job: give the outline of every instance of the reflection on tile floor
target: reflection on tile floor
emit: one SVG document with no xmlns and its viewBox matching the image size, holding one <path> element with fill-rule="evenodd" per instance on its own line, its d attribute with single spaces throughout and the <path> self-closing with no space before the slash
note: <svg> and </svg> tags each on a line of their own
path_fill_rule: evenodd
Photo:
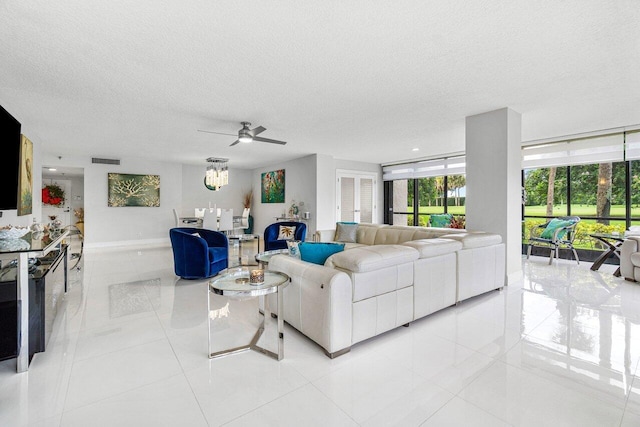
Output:
<svg viewBox="0 0 640 427">
<path fill-rule="evenodd" d="M 615 267 L 606 265 L 598 272 L 589 271 L 590 264 L 561 261 L 549 267 L 546 257 L 523 260 L 524 280 L 499 291 L 488 293 L 354 346 L 351 352 L 331 361 L 319 347 L 286 324 L 285 359 L 278 363 L 253 351 L 216 360 L 207 359 L 207 282 L 178 280 L 173 274 L 170 248 L 154 248 L 86 253 L 79 270 L 69 271 L 69 290 L 46 352 L 35 356 L 28 373 L 15 374 L 15 360 L 0 362 L 0 426 L 175 425 L 327 425 L 524 426 L 528 425 L 633 426 L 640 424 L 640 286 L 612 276 Z M 214 332 L 240 342 L 256 326 L 255 305 L 221 300 Z"/>
</svg>

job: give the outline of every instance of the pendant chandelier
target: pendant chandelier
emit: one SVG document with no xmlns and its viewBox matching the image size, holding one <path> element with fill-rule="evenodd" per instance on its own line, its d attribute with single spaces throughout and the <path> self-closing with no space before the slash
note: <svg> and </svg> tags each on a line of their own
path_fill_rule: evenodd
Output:
<svg viewBox="0 0 640 427">
<path fill-rule="evenodd" d="M 205 160 L 210 163 L 207 167 L 204 183 L 206 188 L 213 191 L 218 191 L 223 186 L 228 184 L 228 163 L 229 159 L 209 157 Z"/>
</svg>

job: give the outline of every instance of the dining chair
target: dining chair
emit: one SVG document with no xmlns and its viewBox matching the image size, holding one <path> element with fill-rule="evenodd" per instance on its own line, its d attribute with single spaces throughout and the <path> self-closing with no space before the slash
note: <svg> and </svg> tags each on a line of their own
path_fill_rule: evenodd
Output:
<svg viewBox="0 0 640 427">
<path fill-rule="evenodd" d="M 194 211 L 194 217 L 199 218 L 203 218 L 206 210 L 206 208 L 198 209 L 200 208 L 195 208 Z"/>
<path fill-rule="evenodd" d="M 208 209 L 204 209 L 203 224 L 203 228 L 206 229 L 217 231 L 218 229 L 218 218 L 215 212 Z"/>
<path fill-rule="evenodd" d="M 222 209 L 220 214 L 218 231 L 227 233 L 233 230 L 234 227 L 233 222 L 233 209 Z"/>
<path fill-rule="evenodd" d="M 180 223 L 180 219 L 178 214 L 175 208 L 174 207 L 173 211 L 175 222 L 175 227 L 179 227 L 181 225 Z"/>
</svg>

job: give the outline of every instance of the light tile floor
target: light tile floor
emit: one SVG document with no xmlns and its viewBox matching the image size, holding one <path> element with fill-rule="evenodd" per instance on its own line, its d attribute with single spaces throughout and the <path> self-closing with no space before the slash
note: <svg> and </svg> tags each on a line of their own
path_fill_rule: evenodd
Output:
<svg viewBox="0 0 640 427">
<path fill-rule="evenodd" d="M 549 267 L 546 257 L 523 260 L 524 280 L 501 291 L 490 292 L 355 346 L 351 352 L 331 361 L 318 346 L 287 325 L 285 329 L 285 357 L 280 363 L 252 351 L 215 360 L 207 359 L 207 302 L 206 281 L 182 281 L 174 277 L 170 248 L 86 252 L 81 271 L 70 271 L 70 287 L 46 352 L 36 355 L 28 373 L 15 374 L 15 360 L 0 362 L 0 426 L 174 426 L 261 425 L 284 426 L 393 426 L 639 426 L 640 422 L 640 286 L 611 276 L 615 267 L 606 265 L 598 272 L 589 271 L 590 264 L 562 261 Z M 218 308 L 230 309 L 231 318 L 216 319 L 215 341 L 224 345 L 251 335 L 250 329 L 257 321 L 255 302 L 215 300 Z M 272 321 L 264 335 L 267 346 L 273 328 Z"/>
</svg>

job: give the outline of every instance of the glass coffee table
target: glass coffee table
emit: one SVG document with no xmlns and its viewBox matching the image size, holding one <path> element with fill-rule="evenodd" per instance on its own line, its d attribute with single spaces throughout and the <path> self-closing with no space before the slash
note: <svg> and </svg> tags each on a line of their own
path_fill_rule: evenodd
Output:
<svg viewBox="0 0 640 427">
<path fill-rule="evenodd" d="M 224 271 L 209 282 L 208 291 L 208 340 L 209 358 L 215 358 L 250 350 L 256 351 L 278 360 L 282 359 L 284 355 L 284 325 L 282 313 L 283 307 L 283 295 L 281 290 L 291 282 L 289 276 L 283 273 L 264 270 L 264 283 L 257 285 L 249 284 L 249 270 L 245 268 L 232 268 Z M 262 317 L 259 327 L 249 344 L 215 352 L 211 351 L 211 322 L 216 316 L 211 313 L 211 299 L 212 295 L 217 295 L 244 300 L 256 297 L 260 298 L 260 305 L 265 308 L 259 312 Z M 264 297 L 274 292 L 277 296 L 277 330 L 278 352 L 275 353 L 262 347 L 257 344 L 265 329 L 265 318 L 271 318 L 271 311 L 269 305 L 269 299 Z"/>
<path fill-rule="evenodd" d="M 227 236 L 229 241 L 238 241 L 238 254 L 237 261 L 239 266 L 248 266 L 253 265 L 248 263 L 244 264 L 242 263 L 243 255 L 243 247 L 245 242 L 257 241 L 257 250 L 256 252 L 260 253 L 260 236 L 256 234 L 231 234 Z"/>
<path fill-rule="evenodd" d="M 271 257 L 275 255 L 282 254 L 289 255 L 289 249 L 278 249 L 276 250 L 265 251 L 255 255 L 255 258 L 262 268 L 265 268 L 269 264 Z"/>
</svg>

